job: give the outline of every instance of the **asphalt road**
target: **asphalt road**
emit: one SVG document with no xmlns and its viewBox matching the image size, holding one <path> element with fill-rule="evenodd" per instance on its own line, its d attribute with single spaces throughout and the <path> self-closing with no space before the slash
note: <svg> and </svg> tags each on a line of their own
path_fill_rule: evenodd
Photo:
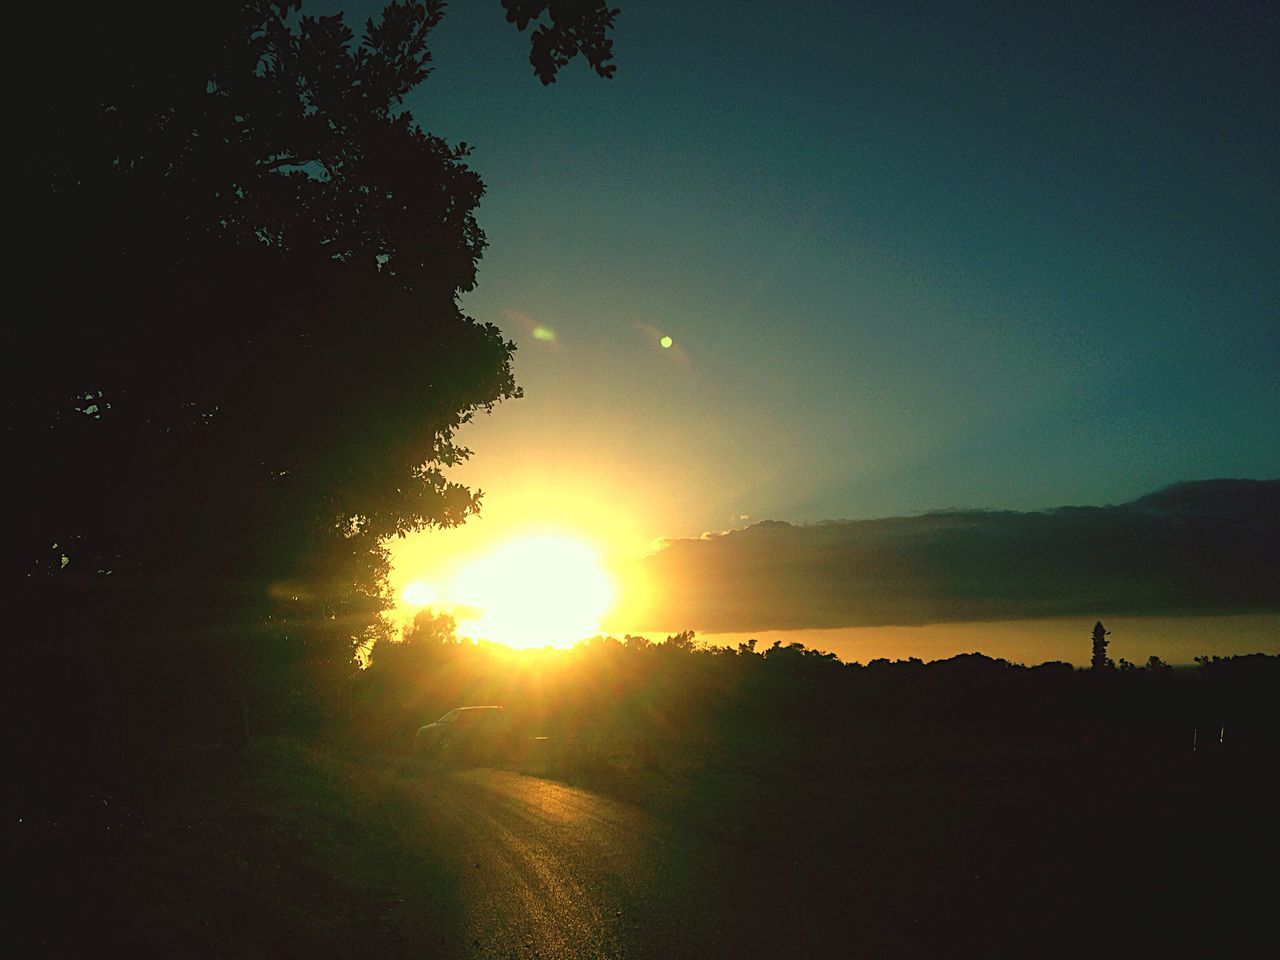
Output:
<svg viewBox="0 0 1280 960">
<path fill-rule="evenodd" d="M 729 824 L 721 830 L 667 811 L 659 812 L 553 781 L 501 770 L 478 768 L 425 775 L 421 787 L 423 825 L 437 856 L 444 857 L 455 883 L 450 904 L 430 908 L 450 911 L 451 943 L 436 942 L 442 953 L 465 958 L 647 958 L 916 956 L 917 952 L 866 908 L 850 902 L 845 891 L 812 881 L 828 871 L 763 838 L 771 835 L 762 823 L 758 843 L 751 824 Z"/>
<path fill-rule="evenodd" d="M 1274 860 L 1274 768 L 1260 762 L 1201 765 L 1156 759 L 1144 765 L 1083 760 L 1046 763 L 956 761 L 957 755 L 882 764 L 845 764 L 839 776 L 798 765 L 786 775 L 725 771 L 602 782 L 605 793 L 512 771 L 481 768 L 425 772 L 411 779 L 411 808 L 423 828 L 415 843 L 440 866 L 444 883 L 410 895 L 402 908 L 424 922 L 402 942 L 429 944 L 434 957 L 569 960 L 584 958 L 904 958 L 1186 955 L 1255 957 L 1262 918 L 1274 915 L 1257 880 Z"/>
</svg>

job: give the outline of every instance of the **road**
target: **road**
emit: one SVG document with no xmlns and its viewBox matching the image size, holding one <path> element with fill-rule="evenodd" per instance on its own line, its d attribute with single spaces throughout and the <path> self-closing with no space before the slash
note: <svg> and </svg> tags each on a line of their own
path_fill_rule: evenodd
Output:
<svg viewBox="0 0 1280 960">
<path fill-rule="evenodd" d="M 1092 761 L 1024 765 L 998 756 L 989 763 L 947 755 L 827 769 L 796 763 L 784 773 L 709 771 L 666 779 L 657 773 L 599 782 L 602 792 L 509 770 L 480 768 L 421 772 L 406 779 L 418 848 L 441 868 L 433 887 L 409 894 L 402 911 L 424 921 L 400 941 L 430 947 L 417 955 L 467 960 L 626 958 L 810 958 L 1077 957 L 1098 946 L 1103 955 L 1255 955 L 1247 947 L 1271 912 L 1263 903 L 1265 886 L 1249 880 L 1273 862 L 1274 769 L 1252 763 L 1226 768 L 1155 760 L 1117 767 Z M 1098 898 L 1100 875 L 1114 894 Z"/>
<path fill-rule="evenodd" d="M 849 902 L 844 891 L 814 880 L 831 872 L 774 844 L 752 842 L 751 824 L 722 829 L 552 781 L 502 770 L 479 768 L 425 775 L 419 787 L 424 830 L 454 879 L 450 944 L 436 942 L 449 955 L 468 958 L 667 958 L 822 956 L 913 956 L 916 952 L 878 920 L 873 909 Z"/>
</svg>

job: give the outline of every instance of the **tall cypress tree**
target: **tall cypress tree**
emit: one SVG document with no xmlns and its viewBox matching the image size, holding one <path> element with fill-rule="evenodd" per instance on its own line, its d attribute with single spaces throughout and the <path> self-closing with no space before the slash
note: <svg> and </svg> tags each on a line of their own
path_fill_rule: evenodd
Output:
<svg viewBox="0 0 1280 960">
<path fill-rule="evenodd" d="M 1106 639 L 1110 632 L 1105 629 L 1100 621 L 1095 624 L 1092 633 L 1092 646 L 1091 669 L 1100 670 L 1114 668 L 1115 664 L 1107 655 L 1108 640 Z"/>
</svg>

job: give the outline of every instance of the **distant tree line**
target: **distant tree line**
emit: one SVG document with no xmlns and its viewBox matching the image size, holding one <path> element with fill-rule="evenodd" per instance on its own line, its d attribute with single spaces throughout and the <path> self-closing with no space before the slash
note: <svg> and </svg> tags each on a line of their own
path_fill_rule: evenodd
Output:
<svg viewBox="0 0 1280 960">
<path fill-rule="evenodd" d="M 1038 738 L 1065 748 L 1096 747 L 1168 752 L 1191 749 L 1195 729 L 1230 727 L 1233 743 L 1261 743 L 1280 735 L 1280 724 L 1270 706 L 1280 687 L 1280 657 L 1263 655 L 1204 659 L 1193 669 L 1175 670 L 1153 656 L 1145 667 L 1094 672 L 1056 661 L 1028 667 L 973 652 L 935 661 L 875 659 L 866 664 L 841 662 L 836 656 L 796 643 L 759 648 L 754 639 L 735 648 L 702 646 L 690 631 L 654 643 L 642 637 L 595 637 L 569 649 L 516 651 L 496 645 L 457 640 L 450 618 L 424 612 L 399 639 L 382 638 L 373 646 L 369 666 L 356 681 L 348 720 L 355 735 L 371 749 L 407 749 L 415 729 L 459 705 L 501 704 L 525 734 L 583 737 L 624 745 L 639 741 L 729 758 L 782 738 L 839 749 L 839 744 L 893 742 L 904 732 Z"/>
</svg>

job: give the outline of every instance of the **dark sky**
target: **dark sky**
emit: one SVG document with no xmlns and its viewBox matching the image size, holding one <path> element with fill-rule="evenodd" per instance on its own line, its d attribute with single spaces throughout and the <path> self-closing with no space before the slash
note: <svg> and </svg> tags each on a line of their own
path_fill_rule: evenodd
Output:
<svg viewBox="0 0 1280 960">
<path fill-rule="evenodd" d="M 488 188 L 479 217 L 491 243 L 465 308 L 518 341 L 517 375 L 527 394 L 465 429 L 476 457 L 457 475 L 486 489 L 487 538 L 542 508 L 549 524 L 613 516 L 612 546 L 742 527 L 764 518 L 798 523 L 899 516 L 942 508 L 1022 510 L 1124 503 L 1176 482 L 1214 477 L 1280 477 L 1280 177 L 1280 3 L 1023 4 L 701 3 L 619 0 L 615 79 L 603 82 L 577 62 L 545 89 L 527 64 L 527 37 L 505 24 L 499 0 L 452 3 L 434 41 L 436 71 L 407 103 L 425 129 L 470 145 Z"/>
</svg>

